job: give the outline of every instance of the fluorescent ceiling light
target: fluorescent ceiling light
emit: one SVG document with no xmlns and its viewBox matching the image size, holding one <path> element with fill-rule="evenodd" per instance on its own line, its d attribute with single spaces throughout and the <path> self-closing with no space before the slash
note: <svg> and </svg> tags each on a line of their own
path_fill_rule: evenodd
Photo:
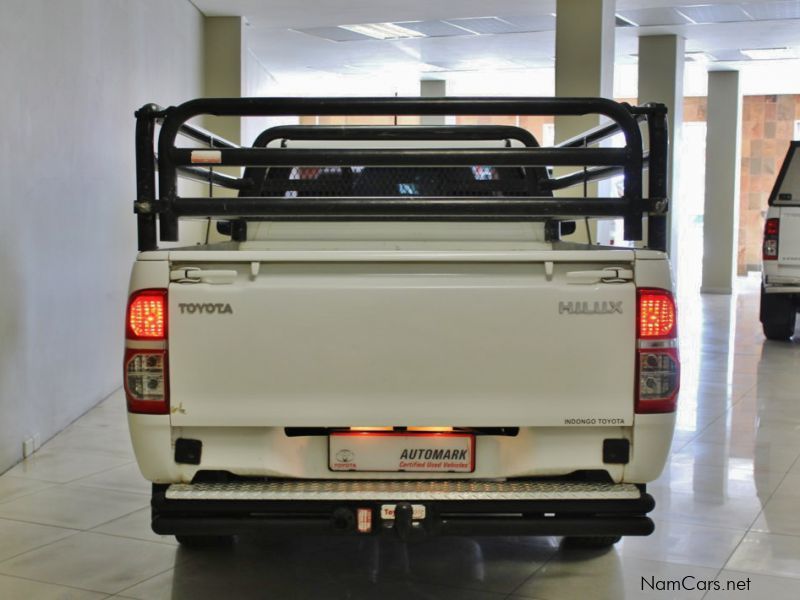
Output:
<svg viewBox="0 0 800 600">
<path fill-rule="evenodd" d="M 406 28 L 393 23 L 376 23 L 372 24 L 340 25 L 339 28 L 363 35 L 382 40 L 392 39 L 413 38 L 423 38 L 427 36 L 421 32 Z"/>
<path fill-rule="evenodd" d="M 741 53 L 754 60 L 765 60 L 788 59 L 798 58 L 796 51 L 792 48 L 780 47 L 778 48 L 744 49 L 740 50 Z"/>
</svg>

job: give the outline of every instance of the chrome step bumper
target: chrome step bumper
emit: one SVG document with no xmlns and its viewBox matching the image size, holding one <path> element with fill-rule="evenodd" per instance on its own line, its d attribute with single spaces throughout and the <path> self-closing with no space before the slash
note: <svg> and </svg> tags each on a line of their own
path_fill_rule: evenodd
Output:
<svg viewBox="0 0 800 600">
<path fill-rule="evenodd" d="M 655 527 L 646 514 L 654 508 L 653 498 L 638 485 L 542 480 L 484 481 L 468 480 L 279 480 L 275 481 L 154 485 L 152 503 L 152 528 L 158 534 L 221 535 L 281 532 L 290 535 L 313 534 L 391 534 L 407 540 L 434 535 L 538 535 L 585 536 L 648 535 Z M 384 517 L 387 508 L 394 508 L 395 518 Z"/>
<path fill-rule="evenodd" d="M 442 480 L 416 480 L 394 481 L 370 480 L 292 480 L 290 481 L 178 484 L 170 485 L 166 491 L 166 499 L 173 500 L 273 501 L 278 500 L 320 501 L 498 501 L 593 500 L 635 500 L 640 498 L 641 491 L 633 484 L 591 483 L 582 482 Z"/>
</svg>

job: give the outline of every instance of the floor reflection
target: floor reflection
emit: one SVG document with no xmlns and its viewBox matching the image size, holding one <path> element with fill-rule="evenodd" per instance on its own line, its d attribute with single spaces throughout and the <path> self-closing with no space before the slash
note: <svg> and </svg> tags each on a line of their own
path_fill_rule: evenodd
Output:
<svg viewBox="0 0 800 600">
<path fill-rule="evenodd" d="M 559 551 L 555 540 L 548 538 L 517 540 L 513 538 L 439 538 L 406 545 L 392 538 L 322 538 L 274 539 L 255 537 L 240 539 L 230 548 L 198 551 L 179 550 L 173 575 L 164 582 L 152 581 L 151 586 L 170 585 L 172 599 L 220 598 L 224 594 L 232 597 L 253 598 L 498 598 L 511 593 Z"/>
</svg>

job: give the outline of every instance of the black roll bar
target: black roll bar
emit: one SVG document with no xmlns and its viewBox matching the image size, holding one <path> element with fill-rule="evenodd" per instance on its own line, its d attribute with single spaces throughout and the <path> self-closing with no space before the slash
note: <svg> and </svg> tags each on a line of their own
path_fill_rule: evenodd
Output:
<svg viewBox="0 0 800 600">
<path fill-rule="evenodd" d="M 626 239 L 642 239 L 642 215 L 666 211 L 666 194 L 653 195 L 661 189 L 650 178 L 649 202 L 643 199 L 642 172 L 645 161 L 638 121 L 647 118 L 651 142 L 651 172 L 653 167 L 653 140 L 667 141 L 658 125 L 652 126 L 652 117 L 659 118 L 660 105 L 633 107 L 602 98 L 213 98 L 193 100 L 167 110 L 150 104 L 137 111 L 137 199 L 135 209 L 140 218 L 140 250 L 155 248 L 156 217 L 162 241 L 177 241 L 177 221 L 182 216 L 229 216 L 332 220 L 354 219 L 473 220 L 481 219 L 538 220 L 545 216 L 623 216 Z M 236 189 L 247 189 L 247 179 L 208 173 L 209 161 L 215 166 L 285 167 L 306 166 L 404 166 L 427 167 L 488 165 L 495 166 L 541 167 L 557 165 L 587 166 L 585 177 L 599 176 L 609 168 L 624 175 L 624 193 L 622 198 L 487 197 L 483 198 L 314 198 L 246 197 L 218 199 L 178 197 L 176 180 L 179 173 L 191 176 Z M 613 121 L 556 147 L 541 148 L 524 140 L 525 148 L 482 149 L 445 148 L 389 149 L 299 149 L 267 148 L 262 136 L 273 138 L 284 131 L 261 135 L 253 148 L 242 148 L 186 122 L 203 114 L 219 116 L 404 115 L 532 115 L 577 116 L 596 113 Z M 412 127 L 421 139 L 474 139 L 451 133 L 468 127 Z M 215 149 L 211 157 L 174 145 L 180 133 Z M 624 134 L 625 148 L 587 148 L 588 143 L 617 132 Z M 404 127 L 362 130 L 361 139 L 389 139 Z M 155 198 L 153 149 L 154 122 L 161 122 L 157 157 L 159 193 Z M 326 128 L 328 139 L 345 139 L 354 128 Z M 476 131 L 474 140 L 485 133 Z"/>
<path fill-rule="evenodd" d="M 525 147 L 536 147 L 540 145 L 534 136 L 528 131 L 519 127 L 507 125 L 476 125 L 467 127 L 402 125 L 390 127 L 380 126 L 303 125 L 282 125 L 269 128 L 261 132 L 254 142 L 252 147 L 267 147 L 270 142 L 280 139 L 293 140 L 382 140 L 386 141 L 409 140 L 456 140 L 460 141 L 471 140 L 503 139 L 520 141 Z"/>
<path fill-rule="evenodd" d="M 657 103 L 648 103 L 640 107 L 631 107 L 633 114 L 646 116 L 649 141 L 649 147 L 648 162 L 649 166 L 648 189 L 648 197 L 667 199 L 669 193 L 667 177 L 668 157 L 668 140 L 667 109 L 665 105 Z M 665 213 L 650 213 L 648 217 L 648 226 L 647 241 L 648 247 L 666 251 L 668 244 L 667 217 Z"/>
</svg>

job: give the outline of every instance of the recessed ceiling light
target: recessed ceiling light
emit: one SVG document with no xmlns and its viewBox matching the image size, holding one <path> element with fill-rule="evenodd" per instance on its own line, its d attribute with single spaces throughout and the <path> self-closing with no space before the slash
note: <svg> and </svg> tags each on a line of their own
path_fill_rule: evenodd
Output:
<svg viewBox="0 0 800 600">
<path fill-rule="evenodd" d="M 739 51 L 746 56 L 754 60 L 765 60 L 788 59 L 798 58 L 797 52 L 793 48 L 781 47 L 776 48 L 743 49 Z"/>
<path fill-rule="evenodd" d="M 363 35 L 382 40 L 392 39 L 415 38 L 422 38 L 427 36 L 421 32 L 406 28 L 393 23 L 376 23 L 372 24 L 365 24 L 343 25 L 338 26 L 339 28 Z"/>
</svg>

